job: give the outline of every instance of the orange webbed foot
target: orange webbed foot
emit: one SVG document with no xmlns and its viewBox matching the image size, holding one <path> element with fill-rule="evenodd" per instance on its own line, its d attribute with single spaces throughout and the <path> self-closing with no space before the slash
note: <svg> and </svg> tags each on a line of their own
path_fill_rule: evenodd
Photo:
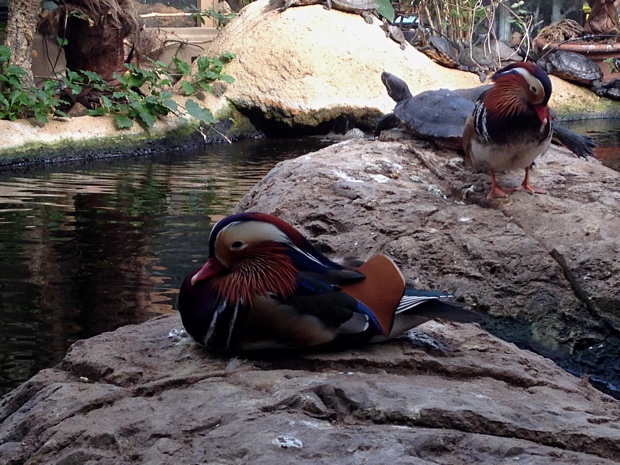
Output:
<svg viewBox="0 0 620 465">
<path fill-rule="evenodd" d="M 547 191 L 544 190 L 539 188 L 535 187 L 528 183 L 527 184 L 523 183 L 522 185 L 514 189 L 516 191 L 523 191 L 527 192 L 531 194 L 547 194 Z"/>
<path fill-rule="evenodd" d="M 487 195 L 487 199 L 504 198 L 506 198 L 510 195 L 505 191 L 512 192 L 512 190 L 508 189 L 504 189 L 502 188 L 498 185 L 494 185 L 491 190 Z"/>
<path fill-rule="evenodd" d="M 508 197 L 507 189 L 505 190 L 501 187 L 499 185 L 496 180 L 493 169 L 489 169 L 490 174 L 492 182 L 492 186 L 491 191 L 487 195 L 487 199 L 504 198 Z"/>
<path fill-rule="evenodd" d="M 547 194 L 547 191 L 543 190 L 544 189 L 537 188 L 531 185 L 529 181 L 529 167 L 525 169 L 525 177 L 521 185 L 515 189 L 513 190 L 524 191 L 525 191 L 531 194 Z"/>
</svg>

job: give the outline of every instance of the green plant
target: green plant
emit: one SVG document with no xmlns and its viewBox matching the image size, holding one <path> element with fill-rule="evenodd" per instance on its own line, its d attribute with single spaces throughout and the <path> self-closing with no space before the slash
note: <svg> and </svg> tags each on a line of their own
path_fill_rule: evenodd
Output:
<svg viewBox="0 0 620 465">
<path fill-rule="evenodd" d="M 374 0 L 377 5 L 377 13 L 382 17 L 386 19 L 389 23 L 393 23 L 395 18 L 395 11 L 393 6 L 390 0 Z"/>
<path fill-rule="evenodd" d="M 603 61 L 606 65 L 608 67 L 608 71 L 611 73 L 615 73 L 620 72 L 619 65 L 620 64 L 618 59 L 613 57 L 603 60 Z"/>
<path fill-rule="evenodd" d="M 231 53 L 225 53 L 216 58 L 211 58 L 206 56 L 202 56 L 197 59 L 195 63 L 195 70 L 192 74 L 192 66 L 174 57 L 173 62 L 179 72 L 187 79 L 182 82 L 181 86 L 185 95 L 191 95 L 195 93 L 200 89 L 208 92 L 212 92 L 211 83 L 217 80 L 220 80 L 231 83 L 235 80 L 229 75 L 222 74 L 223 67 L 233 59 L 235 55 Z"/>
<path fill-rule="evenodd" d="M 64 102 L 54 94 L 55 85 L 53 81 L 45 82 L 40 89 L 33 87 L 26 88 L 21 84 L 21 79 L 26 73 L 24 69 L 10 64 L 11 51 L 7 46 L 0 46 L 0 119 L 7 119 L 13 121 L 23 118 L 35 117 L 40 122 L 47 123 L 49 114 L 65 115 L 59 108 Z"/>
<path fill-rule="evenodd" d="M 210 111 L 189 98 L 183 107 L 174 100 L 171 88 L 173 80 L 166 65 L 161 62 L 152 62 L 153 69 L 139 68 L 132 64 L 126 64 L 127 71 L 121 75 L 115 74 L 116 84 L 113 86 L 96 73 L 88 71 L 76 71 L 68 70 L 60 80 L 64 93 L 78 100 L 94 90 L 98 94 L 97 102 L 87 101 L 90 116 L 113 115 L 118 129 L 131 128 L 136 121 L 147 127 L 152 127 L 159 117 L 183 110 L 193 117 L 204 123 L 211 125 L 218 122 Z M 14 120 L 33 116 L 43 123 L 48 123 L 47 115 L 51 113 L 63 116 L 67 116 L 59 107 L 69 104 L 56 95 L 59 85 L 58 81 L 46 80 L 40 88 L 23 89 L 20 78 L 26 73 L 23 69 L 9 64 L 10 50 L 4 46 L 0 46 L 0 119 Z M 236 57 L 233 53 L 225 53 L 216 58 L 201 57 L 197 60 L 195 73 L 190 65 L 175 58 L 175 67 L 187 80 L 182 83 L 182 91 L 188 96 L 201 91 L 212 91 L 211 85 L 214 81 L 221 80 L 232 84 L 233 77 L 222 73 L 224 65 Z"/>
<path fill-rule="evenodd" d="M 222 11 L 216 11 L 213 7 L 206 9 L 199 9 L 192 5 L 185 7 L 188 12 L 190 12 L 192 17 L 197 19 L 202 23 L 200 24 L 205 24 L 205 17 L 210 18 L 214 20 L 216 24 L 218 29 L 220 29 L 230 22 L 236 15 L 236 13 L 232 12 L 227 13 Z"/>
<path fill-rule="evenodd" d="M 64 82 L 67 90 L 76 95 L 80 95 L 86 87 L 94 89 L 100 94 L 99 102 L 92 108 L 87 113 L 92 116 L 97 116 L 109 114 L 114 116 L 116 125 L 120 129 L 131 128 L 135 120 L 148 127 L 152 127 L 156 121 L 158 117 L 167 115 L 171 111 L 177 110 L 177 105 L 172 99 L 172 92 L 164 90 L 171 85 L 171 77 L 163 71 L 163 63 L 156 63 L 158 67 L 153 70 L 147 70 L 139 68 L 131 64 L 126 64 L 127 70 L 123 75 L 115 74 L 117 84 L 112 86 L 96 73 L 87 71 L 76 72 L 68 70 Z"/>
</svg>

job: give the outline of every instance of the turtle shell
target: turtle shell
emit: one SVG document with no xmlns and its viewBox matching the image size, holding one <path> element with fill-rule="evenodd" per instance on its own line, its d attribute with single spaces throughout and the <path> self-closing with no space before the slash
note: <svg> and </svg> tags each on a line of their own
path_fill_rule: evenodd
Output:
<svg viewBox="0 0 620 465">
<path fill-rule="evenodd" d="M 549 73 L 569 81 L 590 86 L 594 82 L 602 79 L 603 74 L 599 66 L 592 60 L 583 54 L 566 51 L 557 51 L 544 58 L 541 63 L 542 67 Z"/>
<path fill-rule="evenodd" d="M 377 10 L 377 5 L 375 0 L 331 0 L 332 4 L 338 9 L 349 12 L 355 13 L 359 13 L 363 11 Z"/>
<path fill-rule="evenodd" d="M 395 106 L 394 113 L 404 128 L 421 138 L 430 139 L 442 146 L 458 150 L 462 149 L 462 135 L 466 120 L 472 114 L 474 107 L 474 102 L 464 97 L 458 92 L 446 89 L 440 89 L 431 91 L 426 91 L 400 101 Z"/>
<path fill-rule="evenodd" d="M 458 50 L 450 41 L 443 37 L 439 36 L 432 36 L 428 38 L 428 43 L 417 49 L 435 61 L 444 66 L 453 68 L 458 66 Z"/>
</svg>

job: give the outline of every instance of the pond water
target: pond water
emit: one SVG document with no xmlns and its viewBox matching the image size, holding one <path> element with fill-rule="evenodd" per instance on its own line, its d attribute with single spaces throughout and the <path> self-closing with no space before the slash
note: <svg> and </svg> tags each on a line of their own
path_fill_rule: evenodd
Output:
<svg viewBox="0 0 620 465">
<path fill-rule="evenodd" d="M 179 284 L 188 272 L 206 259 L 208 236 L 214 222 L 229 214 L 241 197 L 279 161 L 319 149 L 328 143 L 317 139 L 249 141 L 211 146 L 202 150 L 148 158 L 107 160 L 85 164 L 59 165 L 17 173 L 0 173 L 0 338 L 0 396 L 44 368 L 56 365 L 73 342 L 128 324 L 142 322 L 157 315 L 172 312 Z"/>
<path fill-rule="evenodd" d="M 77 340 L 174 311 L 177 289 L 186 273 L 206 259 L 208 235 L 214 222 L 230 213 L 241 197 L 279 161 L 310 152 L 329 143 L 319 139 L 307 138 L 302 140 L 277 140 L 247 141 L 206 147 L 200 150 L 146 158 L 106 160 L 81 164 L 61 165 L 0 174 L 0 352 L 0 395 L 15 387 L 41 369 L 58 363 L 70 345 Z M 605 163 L 617 165 L 620 121 L 594 126 L 592 120 L 580 129 L 576 123 L 565 124 L 573 129 L 591 133 L 604 146 L 614 140 L 614 149 L 604 149 L 617 155 Z"/>
<path fill-rule="evenodd" d="M 590 135 L 600 145 L 594 149 L 596 157 L 605 165 L 617 171 L 620 171 L 620 119 L 592 119 L 590 120 L 583 120 L 562 122 L 563 126 L 579 133 Z"/>
</svg>

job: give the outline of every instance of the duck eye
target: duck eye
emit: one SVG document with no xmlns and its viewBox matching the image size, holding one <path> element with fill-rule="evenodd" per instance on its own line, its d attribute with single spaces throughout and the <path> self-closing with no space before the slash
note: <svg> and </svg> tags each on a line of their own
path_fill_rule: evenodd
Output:
<svg viewBox="0 0 620 465">
<path fill-rule="evenodd" d="M 236 250 L 240 249 L 244 247 L 244 243 L 241 241 L 235 241 L 230 245 L 231 250 Z"/>
</svg>

